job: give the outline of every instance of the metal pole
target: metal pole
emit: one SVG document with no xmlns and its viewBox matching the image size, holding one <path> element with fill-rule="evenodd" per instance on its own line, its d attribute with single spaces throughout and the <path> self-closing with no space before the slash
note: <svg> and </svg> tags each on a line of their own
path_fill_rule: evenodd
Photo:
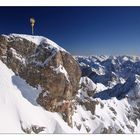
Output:
<svg viewBox="0 0 140 140">
<path fill-rule="evenodd" d="M 34 35 L 34 28 L 32 24 L 32 35 Z"/>
</svg>

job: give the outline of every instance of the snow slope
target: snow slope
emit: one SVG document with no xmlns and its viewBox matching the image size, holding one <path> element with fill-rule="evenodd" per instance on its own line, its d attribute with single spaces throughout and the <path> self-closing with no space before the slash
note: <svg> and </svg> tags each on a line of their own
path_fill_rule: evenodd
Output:
<svg viewBox="0 0 140 140">
<path fill-rule="evenodd" d="M 37 97 L 41 90 L 40 88 L 36 89 L 28 85 L 24 80 L 17 76 L 11 71 L 13 70 L 8 69 L 7 66 L 0 61 L 0 113 L 1 111 L 0 120 L 0 133 L 22 133 L 25 131 L 29 133 L 31 132 L 32 133 L 37 132 L 33 129 L 41 130 L 41 132 L 46 133 L 70 133 L 77 132 L 77 130 L 73 130 L 64 122 L 59 114 L 46 111 L 41 107 L 37 105 L 36 100 Z"/>
<path fill-rule="evenodd" d="M 73 116 L 73 121 L 75 125 L 80 127 L 80 130 L 84 128 L 84 131 L 82 130 L 84 133 L 93 133 L 97 134 L 97 133 L 101 134 L 99 133 L 140 133 L 140 129 L 138 125 L 140 123 L 139 119 L 137 125 L 131 120 L 129 120 L 128 115 L 129 117 L 129 113 L 133 111 L 131 106 L 126 99 L 120 100 L 115 99 L 117 98 L 113 98 L 109 100 L 105 100 L 97 99 L 96 100 L 98 104 L 96 105 L 95 114 L 93 114 L 89 111 L 85 109 L 84 104 L 83 106 L 79 105 L 77 105 L 77 108 Z M 87 128 L 87 132 L 86 130 Z"/>
</svg>

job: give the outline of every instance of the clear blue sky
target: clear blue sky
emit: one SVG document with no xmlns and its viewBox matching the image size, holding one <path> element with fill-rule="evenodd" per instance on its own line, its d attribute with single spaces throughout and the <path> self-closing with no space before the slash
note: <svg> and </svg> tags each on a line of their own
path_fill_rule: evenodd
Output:
<svg viewBox="0 0 140 140">
<path fill-rule="evenodd" d="M 35 31 L 35 35 L 42 35 L 47 37 L 51 39 L 70 52 L 74 55 L 90 55 L 94 54 L 101 55 L 99 54 L 112 55 L 124 55 L 122 54 L 131 55 L 140 55 L 140 7 L 17 7 L 0 7 L 0 34 L 18 33 L 27 34 L 31 34 L 31 29 L 29 21 L 30 16 L 36 18 Z"/>
</svg>

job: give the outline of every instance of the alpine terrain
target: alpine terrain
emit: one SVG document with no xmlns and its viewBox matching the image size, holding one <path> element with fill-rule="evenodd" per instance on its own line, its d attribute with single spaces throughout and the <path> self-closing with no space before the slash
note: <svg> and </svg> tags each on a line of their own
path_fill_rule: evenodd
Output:
<svg viewBox="0 0 140 140">
<path fill-rule="evenodd" d="M 11 34 L 9 35 L 1 35 L 0 38 L 0 110 L 1 114 L 0 117 L 0 133 L 77 133 L 103 133 L 107 134 L 114 133 L 120 134 L 121 133 L 140 133 L 140 57 L 132 56 L 73 56 L 64 49 L 52 41 L 45 37 L 19 34 Z"/>
</svg>

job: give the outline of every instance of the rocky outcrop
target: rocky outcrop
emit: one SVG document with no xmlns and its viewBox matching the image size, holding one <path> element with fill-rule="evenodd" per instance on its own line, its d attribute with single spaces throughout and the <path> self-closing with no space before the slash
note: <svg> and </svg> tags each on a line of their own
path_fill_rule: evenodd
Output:
<svg viewBox="0 0 140 140">
<path fill-rule="evenodd" d="M 80 82 L 80 87 L 81 93 L 84 94 L 82 95 L 86 97 L 89 96 L 93 96 L 95 93 L 97 87 L 95 83 L 89 78 L 85 76 L 86 77 L 81 77 Z"/>
<path fill-rule="evenodd" d="M 72 101 L 77 93 L 79 86 L 79 81 L 81 76 L 81 72 L 79 66 L 74 58 L 70 54 L 53 42 L 46 38 L 37 36 L 30 36 L 13 34 L 5 37 L 5 35 L 0 36 L 0 59 L 10 68 L 18 75 L 27 81 L 31 86 L 36 87 L 41 86 L 42 90 L 37 100 L 38 103 L 46 109 L 50 111 L 54 111 L 61 112 L 67 118 L 65 119 L 71 126 L 70 121 L 69 114 L 72 114 Z"/>
<path fill-rule="evenodd" d="M 86 77 L 81 77 L 80 82 L 79 81 L 80 88 L 78 92 L 79 92 L 79 93 L 76 98 L 76 103 L 80 105 L 85 107 L 87 109 L 85 110 L 91 111 L 91 112 L 94 116 L 96 106 L 98 103 L 95 99 L 94 101 L 92 97 L 95 95 L 95 94 L 97 87 L 96 85 L 92 80 L 85 76 Z"/>
</svg>

